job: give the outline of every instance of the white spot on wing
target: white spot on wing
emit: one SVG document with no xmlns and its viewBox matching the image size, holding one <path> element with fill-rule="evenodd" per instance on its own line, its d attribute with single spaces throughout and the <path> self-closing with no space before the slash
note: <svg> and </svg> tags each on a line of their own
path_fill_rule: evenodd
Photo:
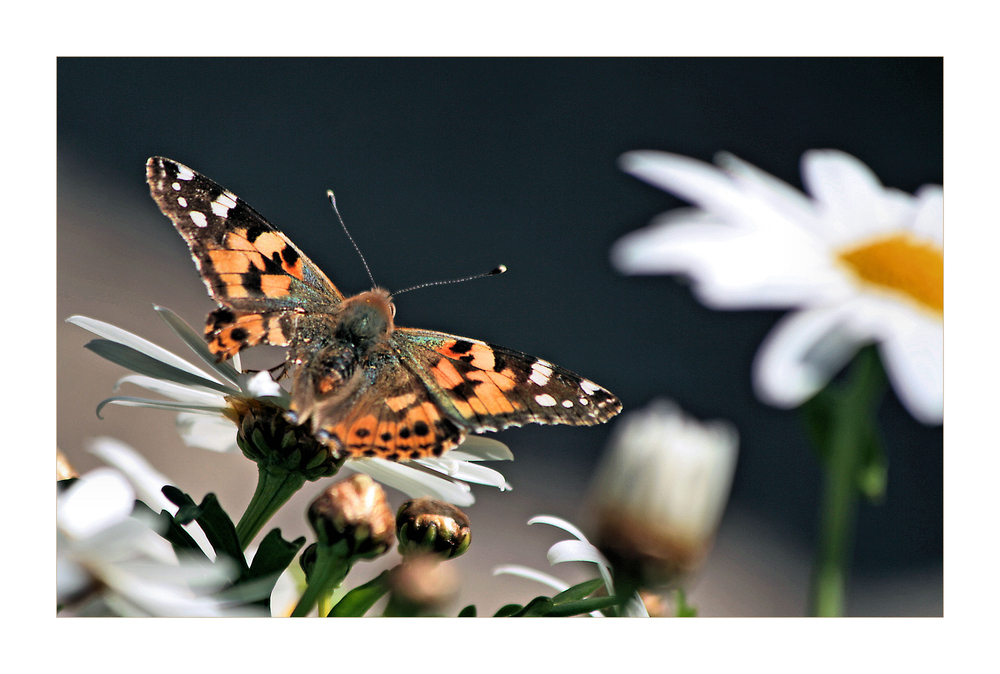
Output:
<svg viewBox="0 0 1000 674">
<path fill-rule="evenodd" d="M 557 404 L 555 399 L 551 395 L 547 394 L 540 394 L 535 396 L 535 401 L 540 405 L 546 407 L 553 406 Z"/>
<path fill-rule="evenodd" d="M 236 196 L 231 193 L 226 191 L 219 196 L 216 201 L 219 203 L 224 205 L 228 208 L 234 208 L 237 204 L 237 200 Z"/>
<path fill-rule="evenodd" d="M 223 218 L 227 216 L 230 207 L 228 207 L 218 201 L 213 201 L 211 205 L 212 212 L 217 216 Z"/>
<path fill-rule="evenodd" d="M 593 382 L 585 379 L 580 382 L 581 389 L 588 394 L 592 394 L 602 389 Z"/>
<path fill-rule="evenodd" d="M 177 201 L 178 203 L 182 208 L 186 208 L 188 205 L 187 199 L 181 196 L 182 197 L 178 197 Z"/>
<path fill-rule="evenodd" d="M 566 408 L 570 408 L 573 406 L 573 402 L 570 400 L 566 400 L 562 402 L 562 406 Z"/>
<path fill-rule="evenodd" d="M 587 406 L 589 403 L 588 399 L 584 398 L 580 398 L 579 401 L 580 404 L 584 406 Z"/>
<path fill-rule="evenodd" d="M 552 372 L 551 368 L 543 362 L 539 361 L 532 365 L 532 373 L 529 378 L 531 381 L 540 386 L 547 384 L 551 376 Z"/>
<path fill-rule="evenodd" d="M 177 182 L 173 182 L 172 184 L 172 188 L 176 191 L 180 191 L 181 187 L 179 183 Z"/>
<path fill-rule="evenodd" d="M 206 216 L 202 213 L 197 211 L 191 211 L 189 215 L 191 219 L 197 227 L 204 228 L 208 225 Z"/>
<path fill-rule="evenodd" d="M 195 175 L 193 171 L 187 167 L 179 164 L 177 166 L 177 179 L 187 181 L 192 179 Z"/>
</svg>

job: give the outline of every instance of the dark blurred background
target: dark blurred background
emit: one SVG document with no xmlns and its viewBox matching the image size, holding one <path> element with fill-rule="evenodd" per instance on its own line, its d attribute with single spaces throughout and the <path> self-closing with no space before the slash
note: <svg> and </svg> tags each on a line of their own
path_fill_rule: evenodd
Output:
<svg viewBox="0 0 1000 674">
<path fill-rule="evenodd" d="M 143 165 L 150 155 L 164 155 L 191 166 L 241 196 L 287 234 L 348 295 L 369 288 L 367 274 L 329 209 L 324 190 L 335 190 L 339 208 L 380 285 L 392 289 L 509 266 L 504 276 L 408 293 L 397 300 L 397 323 L 480 338 L 549 359 L 611 388 L 630 410 L 666 395 L 700 418 L 728 418 L 740 429 L 741 449 L 731 502 L 713 554 L 691 596 L 703 615 L 803 615 L 821 475 L 796 413 L 763 406 L 750 387 L 750 360 L 780 312 L 713 312 L 698 304 L 684 285 L 666 277 L 621 277 L 608 264 L 608 249 L 617 238 L 682 202 L 619 171 L 616 158 L 628 150 L 657 148 L 706 160 L 725 149 L 799 188 L 799 158 L 809 148 L 838 148 L 859 157 L 888 185 L 911 193 L 924 183 L 942 183 L 942 60 L 938 58 L 562 58 L 58 59 L 58 444 L 80 471 L 99 465 L 85 450 L 85 438 L 107 434 L 128 442 L 196 499 L 213 490 L 236 518 L 253 492 L 255 467 L 239 455 L 218 455 L 182 446 L 168 412 L 108 407 L 101 422 L 93 411 L 124 372 L 82 348 L 90 334 L 62 321 L 79 313 L 123 326 L 183 355 L 185 349 L 150 308 L 153 303 L 169 306 L 198 328 L 212 306 L 181 238 L 148 196 Z M 548 567 L 544 552 L 561 535 L 524 522 L 539 513 L 563 516 L 586 528 L 584 492 L 611 428 L 533 427 L 501 432 L 517 461 L 498 465 L 515 489 L 507 494 L 476 486 L 477 503 L 469 508 L 476 543 L 458 563 L 466 585 L 457 607 L 476 600 L 482 615 L 509 601 L 525 601 L 545 590 L 529 581 L 488 575 L 495 563 L 524 563 L 574 581 L 590 570 Z M 878 506 L 861 506 L 847 612 L 856 615 L 942 615 L 942 429 L 918 425 L 889 392 L 879 414 L 891 462 L 887 499 Z M 306 533 L 302 512 L 323 483 L 308 485 L 278 517 L 287 538 Z M 265 352 L 243 362 L 267 367 L 279 362 L 280 354 Z M 359 577 L 373 574 L 386 561 L 358 567 Z"/>
</svg>

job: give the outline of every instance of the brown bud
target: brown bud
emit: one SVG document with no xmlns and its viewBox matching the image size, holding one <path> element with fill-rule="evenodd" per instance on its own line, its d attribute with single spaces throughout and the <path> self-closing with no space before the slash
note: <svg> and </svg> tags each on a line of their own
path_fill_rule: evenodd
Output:
<svg viewBox="0 0 1000 674">
<path fill-rule="evenodd" d="M 330 486 L 309 506 L 308 519 L 316 533 L 319 544 L 331 546 L 340 543 L 346 543 L 348 556 L 371 558 L 386 553 L 395 542 L 394 519 L 382 488 L 366 474 L 356 474 L 350 478 Z"/>
<path fill-rule="evenodd" d="M 428 498 L 419 498 L 404 503 L 397 513 L 396 526 L 399 542 L 399 553 L 405 557 L 426 554 L 432 554 L 445 559 L 456 557 L 464 553 L 471 543 L 471 531 L 469 518 L 459 509 L 448 503 Z"/>
</svg>

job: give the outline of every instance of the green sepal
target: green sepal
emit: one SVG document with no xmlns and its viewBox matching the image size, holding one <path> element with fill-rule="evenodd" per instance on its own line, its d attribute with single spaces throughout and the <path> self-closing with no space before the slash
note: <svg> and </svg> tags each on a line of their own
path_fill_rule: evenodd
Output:
<svg viewBox="0 0 1000 674">
<path fill-rule="evenodd" d="M 371 580 L 347 592 L 329 612 L 328 617 L 362 617 L 386 594 L 389 588 L 388 579 L 389 570 L 386 570 Z"/>
<path fill-rule="evenodd" d="M 457 617 L 461 618 L 464 617 L 477 617 L 477 610 L 475 604 L 470 604 L 462 609 L 458 614 Z"/>
<path fill-rule="evenodd" d="M 540 596 L 533 599 L 519 611 L 510 617 L 539 617 L 547 615 L 552 609 L 554 605 L 551 597 Z"/>
<path fill-rule="evenodd" d="M 506 617 L 511 616 L 520 611 L 523 607 L 519 604 L 507 604 L 498 609 L 494 614 L 493 617 Z"/>
<path fill-rule="evenodd" d="M 597 578 L 580 583 L 565 590 L 553 596 L 552 599 L 553 603 L 557 605 L 583 599 L 590 596 L 595 591 L 603 586 L 604 582 L 601 578 Z"/>
<path fill-rule="evenodd" d="M 577 615 L 588 614 L 596 610 L 603 610 L 611 608 L 618 605 L 621 601 L 619 597 L 615 596 L 602 596 L 589 598 L 553 605 L 550 610 L 543 614 L 549 617 L 565 617 Z"/>
</svg>

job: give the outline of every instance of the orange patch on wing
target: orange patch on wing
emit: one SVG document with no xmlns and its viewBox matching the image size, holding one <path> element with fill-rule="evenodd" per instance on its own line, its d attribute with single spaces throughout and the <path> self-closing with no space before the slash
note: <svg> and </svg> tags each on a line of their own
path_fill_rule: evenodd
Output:
<svg viewBox="0 0 1000 674">
<path fill-rule="evenodd" d="M 263 293 L 269 297 L 278 297 L 288 295 L 291 279 L 287 276 L 272 274 L 261 275 L 261 289 Z"/>
<path fill-rule="evenodd" d="M 293 265 L 289 265 L 282 256 L 282 268 L 289 274 L 300 280 L 304 280 L 303 273 L 303 266 L 301 258 L 297 258 Z"/>
<path fill-rule="evenodd" d="M 392 411 L 397 413 L 406 408 L 416 401 L 416 394 L 410 393 L 385 399 L 385 403 Z"/>
<path fill-rule="evenodd" d="M 475 390 L 475 395 L 485 406 L 489 414 L 501 414 L 513 412 L 514 408 L 502 391 L 494 382 L 490 376 L 497 374 L 490 372 L 471 372 L 467 375 L 469 379 L 482 382 Z"/>
<path fill-rule="evenodd" d="M 238 228 L 226 234 L 225 245 L 228 249 L 235 250 L 258 251 L 249 241 L 247 237 L 247 230 L 244 228 Z"/>
<path fill-rule="evenodd" d="M 257 237 L 253 244 L 265 257 L 273 259 L 275 252 L 280 256 L 287 244 L 287 240 L 282 236 L 276 232 L 264 232 Z"/>
<path fill-rule="evenodd" d="M 462 377 L 455 368 L 448 360 L 442 359 L 431 369 L 437 382 L 446 388 L 453 388 L 459 385 L 464 381 Z"/>
<path fill-rule="evenodd" d="M 495 356 L 493 350 L 489 347 L 483 344 L 471 342 L 471 348 L 467 351 L 463 353 L 456 353 L 453 348 L 457 341 L 452 341 L 440 350 L 439 352 L 450 358 L 467 362 L 474 367 L 486 370 L 492 370 L 495 365 Z M 467 359 L 471 356 L 471 361 Z"/>
<path fill-rule="evenodd" d="M 208 254 L 215 270 L 220 274 L 238 274 L 248 271 L 251 264 L 260 269 L 264 268 L 263 261 L 259 253 L 255 251 L 229 250 L 209 250 Z"/>
</svg>

